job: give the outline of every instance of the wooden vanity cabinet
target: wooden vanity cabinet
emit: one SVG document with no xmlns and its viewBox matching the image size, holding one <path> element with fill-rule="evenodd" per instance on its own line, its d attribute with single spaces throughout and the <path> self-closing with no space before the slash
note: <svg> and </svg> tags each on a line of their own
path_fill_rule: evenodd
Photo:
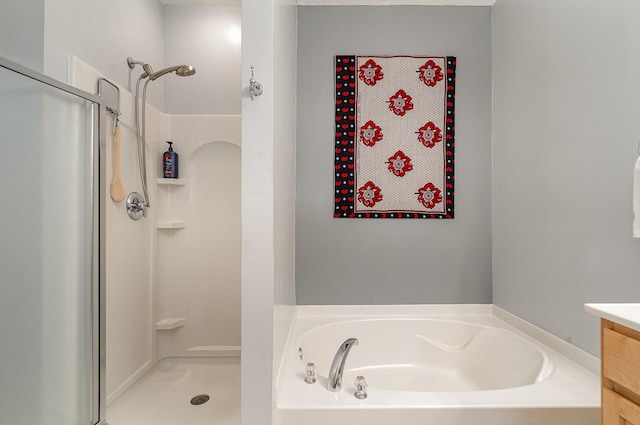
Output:
<svg viewBox="0 0 640 425">
<path fill-rule="evenodd" d="M 640 425 L 640 332 L 605 319 L 601 319 L 602 388 L 602 425 Z"/>
</svg>

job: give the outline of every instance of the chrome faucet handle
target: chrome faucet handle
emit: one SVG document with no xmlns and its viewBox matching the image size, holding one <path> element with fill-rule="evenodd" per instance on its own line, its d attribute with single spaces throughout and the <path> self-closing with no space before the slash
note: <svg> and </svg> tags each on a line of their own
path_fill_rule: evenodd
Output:
<svg viewBox="0 0 640 425">
<path fill-rule="evenodd" d="M 312 384 L 316 382 L 317 381 L 315 364 L 310 362 L 311 363 L 307 363 L 306 368 L 306 375 L 304 381 L 308 384 Z"/>
<path fill-rule="evenodd" d="M 368 395 L 367 395 L 366 391 L 368 386 L 364 377 L 365 376 L 357 376 L 355 382 L 354 381 L 355 391 L 355 397 L 361 400 L 362 400 L 366 399 Z"/>
</svg>

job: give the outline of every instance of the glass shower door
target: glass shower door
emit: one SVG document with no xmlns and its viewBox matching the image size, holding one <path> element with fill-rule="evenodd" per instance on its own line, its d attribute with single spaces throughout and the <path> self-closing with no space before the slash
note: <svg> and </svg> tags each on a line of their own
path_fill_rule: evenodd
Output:
<svg viewBox="0 0 640 425">
<path fill-rule="evenodd" d="M 96 101 L 78 95 L 76 90 L 53 81 L 0 58 L 0 411 L 0 423 L 15 425 L 90 425 L 99 422 L 99 349 L 98 232 L 99 224 L 95 196 L 98 191 L 95 161 L 99 107 Z"/>
</svg>

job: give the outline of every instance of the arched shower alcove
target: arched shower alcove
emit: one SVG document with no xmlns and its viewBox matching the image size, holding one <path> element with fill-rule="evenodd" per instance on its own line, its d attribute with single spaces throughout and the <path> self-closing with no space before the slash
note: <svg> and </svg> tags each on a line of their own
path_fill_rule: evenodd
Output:
<svg viewBox="0 0 640 425">
<path fill-rule="evenodd" d="M 176 185 L 159 178 L 157 191 L 158 223 L 181 223 L 176 227 L 159 228 L 156 237 L 156 279 L 157 286 L 156 303 L 158 360 L 166 357 L 189 356 L 202 357 L 239 356 L 240 346 L 240 172 L 241 148 L 232 142 L 215 141 L 203 143 L 180 154 L 181 179 Z"/>
</svg>

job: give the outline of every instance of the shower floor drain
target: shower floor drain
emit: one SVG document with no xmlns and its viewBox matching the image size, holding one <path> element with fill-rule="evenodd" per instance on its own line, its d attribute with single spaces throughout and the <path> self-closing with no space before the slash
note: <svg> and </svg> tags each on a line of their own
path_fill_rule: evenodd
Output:
<svg viewBox="0 0 640 425">
<path fill-rule="evenodd" d="M 203 394 L 199 394 L 201 395 L 194 396 L 190 401 L 191 404 L 194 405 L 201 405 L 205 403 L 210 399 L 209 395 Z"/>
</svg>

